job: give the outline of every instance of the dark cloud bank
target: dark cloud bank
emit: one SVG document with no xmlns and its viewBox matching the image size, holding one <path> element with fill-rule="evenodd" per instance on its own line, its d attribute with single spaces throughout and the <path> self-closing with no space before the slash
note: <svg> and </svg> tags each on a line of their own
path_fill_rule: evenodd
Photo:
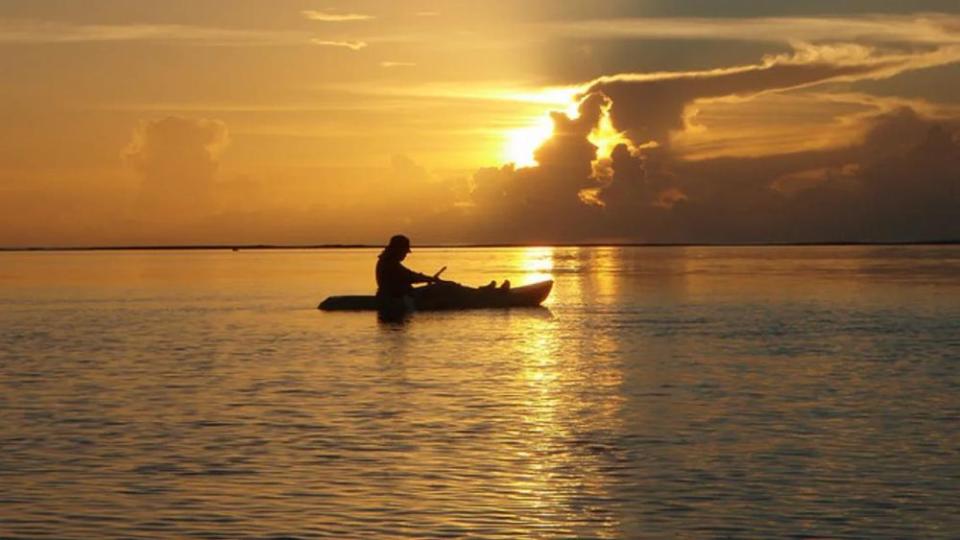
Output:
<svg viewBox="0 0 960 540">
<path fill-rule="evenodd" d="M 576 121 L 554 112 L 555 136 L 536 152 L 539 167 L 515 170 L 511 167 L 481 170 L 474 176 L 473 208 L 463 218 L 466 234 L 449 240 L 480 242 L 643 242 L 655 243 L 880 242 L 960 240 L 960 120 L 928 118 L 907 106 L 884 111 L 864 120 L 864 138 L 841 148 L 757 157 L 733 157 L 691 161 L 678 156 L 670 146 L 670 133 L 684 129 L 687 108 L 698 100 L 734 96 L 742 98 L 853 77 L 871 76 L 897 67 L 891 63 L 872 60 L 846 63 L 800 62 L 787 58 L 745 68 L 658 77 L 617 76 L 598 79 L 585 93 Z M 596 148 L 586 139 L 607 106 L 613 125 L 634 144 L 617 146 L 609 161 L 592 166 Z"/>
<path fill-rule="evenodd" d="M 592 178 L 583 138 L 572 134 L 552 142 L 538 152 L 541 167 L 521 170 L 507 168 L 483 170 L 476 177 L 476 217 L 470 236 L 482 242 L 494 242 L 509 238 L 525 242 L 582 242 L 599 241 L 673 243 L 903 241 L 960 240 L 960 131 L 956 123 L 930 120 L 905 107 L 874 118 L 864 142 L 846 148 L 749 158 L 722 158 L 688 162 L 674 157 L 666 146 L 633 153 L 621 144 L 611 155 L 612 178 L 602 184 Z M 580 189 L 598 186 L 603 207 L 580 202 Z"/>
</svg>

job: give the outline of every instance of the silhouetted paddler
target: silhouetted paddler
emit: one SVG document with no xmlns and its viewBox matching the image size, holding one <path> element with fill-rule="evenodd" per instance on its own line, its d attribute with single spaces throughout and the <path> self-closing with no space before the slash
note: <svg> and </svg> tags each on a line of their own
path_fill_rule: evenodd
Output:
<svg viewBox="0 0 960 540">
<path fill-rule="evenodd" d="M 376 268 L 377 294 L 378 298 L 399 298 L 411 294 L 414 283 L 435 283 L 440 281 L 439 276 L 430 276 L 413 271 L 403 266 L 402 262 L 410 251 L 410 240 L 405 235 L 394 235 L 379 256 Z"/>
</svg>

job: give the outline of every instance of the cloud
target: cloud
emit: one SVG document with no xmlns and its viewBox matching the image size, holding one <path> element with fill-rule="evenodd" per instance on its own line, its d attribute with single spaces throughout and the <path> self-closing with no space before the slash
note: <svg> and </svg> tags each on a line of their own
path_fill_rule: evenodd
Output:
<svg viewBox="0 0 960 540">
<path fill-rule="evenodd" d="M 583 38 L 631 39 L 685 39 L 759 41 L 784 43 L 805 42 L 856 42 L 865 43 L 890 42 L 932 44 L 960 44 L 960 16 L 954 14 L 933 13 L 920 15 L 900 16 L 811 17 L 703 18 L 629 18 L 554 22 L 541 25 L 544 30 L 555 35 Z"/>
<path fill-rule="evenodd" d="M 615 127 L 624 132 L 636 144 L 654 141 L 662 145 L 670 145 L 670 132 L 684 129 L 689 107 L 698 100 L 724 98 L 744 99 L 766 93 L 798 89 L 830 82 L 851 82 L 860 80 L 886 78 L 910 70 L 946 64 L 960 61 L 960 47 L 948 47 L 920 53 L 881 53 L 872 48 L 853 44 L 840 45 L 799 45 L 794 53 L 767 57 L 759 64 L 694 72 L 672 73 L 629 73 L 600 77 L 587 85 L 584 94 L 601 93 L 613 101 L 611 116 Z"/>
<path fill-rule="evenodd" d="M 688 161 L 659 147 L 632 152 L 622 145 L 613 150 L 610 163 L 611 177 L 597 189 L 604 206 L 589 205 L 577 200 L 584 186 L 598 185 L 592 175 L 584 125 L 567 124 L 566 136 L 543 148 L 538 156 L 546 165 L 518 170 L 508 167 L 477 171 L 468 234 L 480 241 L 561 242 L 608 241 L 683 243 L 865 241 L 904 241 L 960 239 L 960 117 L 948 120 L 928 118 L 906 107 L 867 118 L 864 139 L 841 148 L 759 156 Z"/>
<path fill-rule="evenodd" d="M 330 22 L 346 22 L 372 20 L 374 17 L 370 15 L 357 13 L 339 13 L 317 10 L 305 10 L 301 12 L 304 17 L 313 21 Z"/>
<path fill-rule="evenodd" d="M 851 44 L 801 45 L 791 54 L 771 56 L 754 65 L 681 73 L 629 73 L 600 77 L 583 85 L 578 116 L 552 112 L 555 135 L 536 151 L 538 167 L 485 169 L 475 173 L 469 233 L 485 242 L 505 238 L 529 242 L 634 241 L 653 242 L 695 242 L 894 241 L 960 239 L 960 110 L 913 100 L 874 97 L 848 91 L 831 93 L 825 84 L 881 78 L 960 60 L 955 46 L 904 52 Z M 774 132 L 789 144 L 769 145 L 759 153 L 735 155 L 714 150 L 714 157 L 691 158 L 672 144 L 695 134 L 700 140 L 726 146 L 759 145 Z M 699 107 L 726 106 L 729 131 L 711 131 L 712 126 L 694 123 Z M 604 157 L 592 141 L 607 112 L 611 125 L 608 131 L 626 141 Z M 807 106 L 818 115 L 790 131 L 785 115 Z M 736 115 L 768 101 L 760 115 L 737 123 Z M 824 129 L 837 132 L 813 145 L 806 141 Z M 735 128 L 745 133 L 730 141 L 716 140 Z"/>
<path fill-rule="evenodd" d="M 183 25 L 162 25 L 140 24 L 114 25 L 81 25 L 44 21 L 0 21 L 0 43 L 25 43 L 29 44 L 60 43 L 151 41 L 189 42 L 223 46 L 268 45 L 294 45 L 306 43 L 310 37 L 308 33 L 289 31 L 243 30 Z"/>
<path fill-rule="evenodd" d="M 144 214 L 153 218 L 174 220 L 194 217 L 211 212 L 213 205 L 215 180 L 219 164 L 219 156 L 229 143 L 229 135 L 226 125 L 220 121 L 171 116 L 157 120 L 144 122 L 137 128 L 125 153 L 126 159 L 140 176 L 139 207 Z"/>
<path fill-rule="evenodd" d="M 470 230 L 470 235 L 486 242 L 519 234 L 525 241 L 573 241 L 582 231 L 582 224 L 589 223 L 596 218 L 598 210 L 583 203 L 580 193 L 584 190 L 597 185 L 593 178 L 593 163 L 598 148 L 588 140 L 589 134 L 600 121 L 605 99 L 597 93 L 580 102 L 577 118 L 572 118 L 561 112 L 552 113 L 553 135 L 534 153 L 538 166 L 518 169 L 511 165 L 480 170 L 473 178 L 475 189 L 472 194 L 473 214 L 477 218 Z"/>
<path fill-rule="evenodd" d="M 769 93 L 748 99 L 734 98 L 700 99 L 686 110 L 684 130 L 671 133 L 671 151 L 689 161 L 722 157 L 748 157 L 844 147 L 861 140 L 870 126 L 869 119 L 898 109 L 908 108 L 927 118 L 944 120 L 960 117 L 960 106 L 934 103 L 915 98 L 885 97 L 825 88 L 781 93 Z"/>
<path fill-rule="evenodd" d="M 365 48 L 368 44 L 363 41 L 336 41 L 317 39 L 312 39 L 310 43 L 320 46 L 338 47 L 345 48 L 355 51 Z"/>
</svg>

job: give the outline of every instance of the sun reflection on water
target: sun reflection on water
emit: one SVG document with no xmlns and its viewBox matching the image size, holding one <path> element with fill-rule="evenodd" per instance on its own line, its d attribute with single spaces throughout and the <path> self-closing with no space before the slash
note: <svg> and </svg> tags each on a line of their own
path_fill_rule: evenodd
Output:
<svg viewBox="0 0 960 540">
<path fill-rule="evenodd" d="M 513 489 L 527 494 L 533 510 L 546 519 L 553 521 L 562 516 L 570 495 L 568 488 L 558 481 L 556 472 L 570 467 L 570 455 L 563 442 L 570 439 L 569 426 L 562 417 L 564 394 L 560 379 L 562 370 L 557 353 L 559 345 L 558 337 L 548 321 L 530 319 L 525 322 L 527 337 L 520 350 L 523 358 L 518 377 L 525 399 L 518 406 L 524 429 L 527 434 L 525 445 L 517 450 L 521 462 L 526 464 L 526 471 L 517 477 Z"/>
<path fill-rule="evenodd" d="M 520 268 L 525 275 L 525 281 L 531 283 L 546 280 L 554 279 L 553 275 L 554 265 L 554 253 L 557 248 L 551 247 L 529 247 L 518 251 L 519 261 L 516 266 Z"/>
<path fill-rule="evenodd" d="M 520 467 L 507 490 L 523 494 L 529 510 L 537 520 L 557 526 L 556 532 L 573 536 L 615 537 L 620 526 L 619 520 L 595 514 L 587 507 L 611 497 L 607 445 L 607 435 L 619 421 L 621 402 L 616 399 L 599 399 L 603 406 L 584 408 L 584 402 L 595 401 L 620 383 L 623 378 L 618 366 L 598 366 L 591 362 L 589 352 L 571 348 L 570 334 L 552 317 L 512 318 L 511 324 L 522 326 L 523 339 L 512 346 L 519 361 L 516 376 L 517 394 L 523 397 L 515 403 L 522 426 L 524 444 L 510 450 Z M 523 268 L 539 279 L 552 277 L 555 250 L 551 248 L 532 248 L 523 251 Z"/>
</svg>

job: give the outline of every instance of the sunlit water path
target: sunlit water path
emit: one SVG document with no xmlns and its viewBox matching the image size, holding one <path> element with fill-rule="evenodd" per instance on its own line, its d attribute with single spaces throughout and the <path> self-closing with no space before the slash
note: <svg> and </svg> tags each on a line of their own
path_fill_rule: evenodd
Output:
<svg viewBox="0 0 960 540">
<path fill-rule="evenodd" d="M 469 537 L 474 538 L 957 538 L 960 530 L 960 251 L 953 247 L 726 247 L 722 248 L 601 248 L 415 249 L 407 263 L 430 273 L 446 264 L 448 278 L 474 284 L 507 278 L 518 285 L 551 276 L 557 283 L 545 309 L 414 314 L 405 324 L 380 324 L 373 313 L 319 313 L 314 306 L 327 295 L 370 292 L 376 250 L 1 253 L 0 265 L 0 538 L 319 538 Z"/>
</svg>

